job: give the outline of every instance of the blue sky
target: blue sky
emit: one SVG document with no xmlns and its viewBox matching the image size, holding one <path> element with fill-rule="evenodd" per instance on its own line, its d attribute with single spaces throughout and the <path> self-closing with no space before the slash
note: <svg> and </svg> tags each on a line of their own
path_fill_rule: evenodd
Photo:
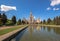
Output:
<svg viewBox="0 0 60 41">
<path fill-rule="evenodd" d="M 46 0 L 0 0 L 0 7 L 2 5 L 11 6 L 15 6 L 16 8 L 16 10 L 12 10 L 5 12 L 8 18 L 11 19 L 13 15 L 15 15 L 17 19 L 18 21 L 18 19 L 22 19 L 24 17 L 28 19 L 30 14 L 30 11 L 32 11 L 32 13 L 36 18 L 40 18 L 42 20 L 46 19 L 47 20 L 49 18 L 53 19 L 54 17 L 59 16 L 60 16 L 60 3 L 56 4 L 58 3 L 55 4 L 51 3 L 56 1 Z M 58 1 L 60 0 L 56 0 Z"/>
</svg>

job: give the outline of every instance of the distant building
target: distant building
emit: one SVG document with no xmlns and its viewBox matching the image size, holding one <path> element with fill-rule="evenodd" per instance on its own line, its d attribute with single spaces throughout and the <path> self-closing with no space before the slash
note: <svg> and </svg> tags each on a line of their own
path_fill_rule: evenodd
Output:
<svg viewBox="0 0 60 41">
<path fill-rule="evenodd" d="M 40 18 L 39 18 L 35 21 L 38 23 L 40 23 Z"/>
<path fill-rule="evenodd" d="M 32 12 L 30 12 L 29 23 L 29 24 L 33 24 L 34 20 L 34 15 L 33 17 Z"/>
<path fill-rule="evenodd" d="M 30 25 L 31 24 L 40 23 L 40 18 L 39 18 L 36 20 L 35 21 L 33 14 L 32 16 L 32 12 L 30 12 L 30 16 L 28 21 Z"/>
</svg>

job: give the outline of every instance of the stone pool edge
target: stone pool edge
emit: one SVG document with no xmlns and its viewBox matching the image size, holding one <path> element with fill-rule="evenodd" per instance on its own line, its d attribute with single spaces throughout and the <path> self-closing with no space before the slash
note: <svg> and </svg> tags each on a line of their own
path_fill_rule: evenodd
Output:
<svg viewBox="0 0 60 41">
<path fill-rule="evenodd" d="M 26 25 L 25 27 L 21 27 L 21 28 L 8 33 L 4 35 L 0 36 L 0 41 L 9 41 L 17 35 L 22 31 L 28 27 Z"/>
</svg>

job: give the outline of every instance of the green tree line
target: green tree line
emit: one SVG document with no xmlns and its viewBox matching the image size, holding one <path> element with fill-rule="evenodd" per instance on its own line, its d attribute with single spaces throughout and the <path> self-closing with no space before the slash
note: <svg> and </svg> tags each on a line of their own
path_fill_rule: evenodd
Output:
<svg viewBox="0 0 60 41">
<path fill-rule="evenodd" d="M 9 20 L 6 15 L 4 14 L 6 13 L 1 14 L 0 12 L 0 26 L 6 25 L 7 26 L 15 25 L 28 24 L 28 22 L 25 18 L 21 19 L 20 18 L 17 22 L 16 16 L 12 16 L 11 20 L 10 18 Z M 60 16 L 57 16 L 52 19 L 49 18 L 46 20 L 41 21 L 40 23 L 43 24 L 56 25 L 60 25 Z"/>
<path fill-rule="evenodd" d="M 47 24 L 56 25 L 60 25 L 60 16 L 57 16 L 52 19 L 49 18 L 46 20 L 41 21 L 42 24 Z"/>
<path fill-rule="evenodd" d="M 17 22 L 16 17 L 17 16 L 12 16 L 11 20 L 10 18 L 9 20 L 6 15 L 4 14 L 6 13 L 1 14 L 0 12 L 0 26 L 7 25 L 5 26 L 17 25 L 26 24 L 26 21 L 28 24 L 28 21 L 26 19 L 25 21 L 21 19 L 20 18 Z"/>
</svg>

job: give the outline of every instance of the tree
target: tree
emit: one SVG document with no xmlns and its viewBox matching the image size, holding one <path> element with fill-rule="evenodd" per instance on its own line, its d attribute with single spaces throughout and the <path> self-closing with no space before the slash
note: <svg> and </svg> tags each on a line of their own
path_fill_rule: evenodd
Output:
<svg viewBox="0 0 60 41">
<path fill-rule="evenodd" d="M 47 22 L 49 25 L 52 21 L 50 18 L 48 18 Z"/>
<path fill-rule="evenodd" d="M 28 24 L 28 22 L 24 17 L 22 20 L 22 24 Z"/>
<path fill-rule="evenodd" d="M 12 24 L 16 24 L 16 17 L 14 15 L 12 18 Z"/>
<path fill-rule="evenodd" d="M 59 15 L 59 19 L 58 22 L 60 26 L 60 17 Z"/>
<path fill-rule="evenodd" d="M 22 24 L 25 24 L 25 22 L 26 21 L 22 20 Z"/>
<path fill-rule="evenodd" d="M 0 14 L 0 19 L 1 17 L 1 12 Z"/>
<path fill-rule="evenodd" d="M 57 16 L 55 20 L 56 24 L 57 26 L 59 22 L 58 23 L 59 17 Z"/>
<path fill-rule="evenodd" d="M 54 16 L 53 23 L 54 24 L 56 24 L 56 18 Z"/>
<path fill-rule="evenodd" d="M 59 25 L 60 25 L 60 16 L 57 16 L 56 19 L 56 24 Z"/>
<path fill-rule="evenodd" d="M 19 25 L 21 25 L 21 19 L 19 19 L 17 23 Z"/>
<path fill-rule="evenodd" d="M 0 27 L 2 24 L 2 16 L 0 12 Z"/>
<path fill-rule="evenodd" d="M 6 17 L 5 13 L 3 13 L 2 18 L 3 25 L 5 25 L 7 21 L 7 15 Z"/>
<path fill-rule="evenodd" d="M 60 16 L 56 16 L 56 18 L 55 16 L 53 20 L 54 24 L 59 25 L 60 25 Z"/>
<path fill-rule="evenodd" d="M 42 24 L 42 20 L 40 23 Z"/>
<path fill-rule="evenodd" d="M 43 20 L 43 24 L 47 23 L 45 22 L 47 21 Z"/>
</svg>

